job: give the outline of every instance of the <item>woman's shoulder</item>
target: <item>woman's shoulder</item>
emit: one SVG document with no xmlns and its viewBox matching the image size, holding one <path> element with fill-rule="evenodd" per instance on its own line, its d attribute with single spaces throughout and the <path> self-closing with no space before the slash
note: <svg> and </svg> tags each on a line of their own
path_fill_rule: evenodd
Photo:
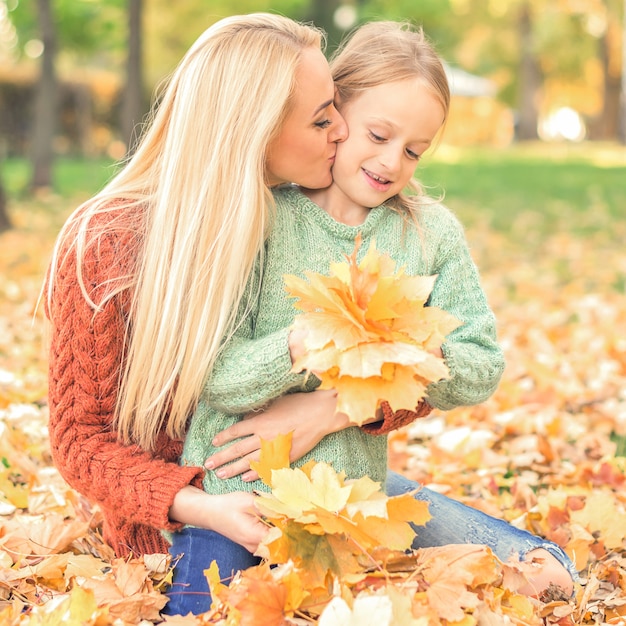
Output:
<svg viewBox="0 0 626 626">
<path fill-rule="evenodd" d="M 105 201 L 84 203 L 69 217 L 59 237 L 59 258 L 68 261 L 79 256 L 83 270 L 89 274 L 100 275 L 104 273 L 119 272 L 126 273 L 136 260 L 137 253 L 143 239 L 144 210 L 141 206 L 122 199 L 112 199 Z"/>
</svg>

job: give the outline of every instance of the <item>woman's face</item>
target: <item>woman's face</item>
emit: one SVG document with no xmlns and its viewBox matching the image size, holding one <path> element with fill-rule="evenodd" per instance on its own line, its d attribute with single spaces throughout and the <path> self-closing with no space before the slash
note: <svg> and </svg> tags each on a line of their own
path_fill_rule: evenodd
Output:
<svg viewBox="0 0 626 626">
<path fill-rule="evenodd" d="M 267 181 L 270 186 L 291 182 L 307 188 L 316 189 L 329 186 L 332 181 L 331 169 L 334 162 L 337 142 L 345 140 L 347 136 L 347 125 L 334 106 L 334 86 L 328 64 L 322 52 L 315 48 L 307 48 L 303 53 L 296 74 L 296 88 L 291 109 L 283 124 L 280 134 L 269 144 L 267 162 Z"/>
</svg>

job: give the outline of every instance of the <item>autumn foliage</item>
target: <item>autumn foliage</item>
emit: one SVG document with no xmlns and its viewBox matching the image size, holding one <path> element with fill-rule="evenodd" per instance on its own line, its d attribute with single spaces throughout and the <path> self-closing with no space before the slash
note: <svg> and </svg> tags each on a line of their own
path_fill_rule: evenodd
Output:
<svg viewBox="0 0 626 626">
<path fill-rule="evenodd" d="M 286 441 L 267 442 L 274 447 L 259 467 L 264 480 L 273 484 L 273 492 L 260 498 L 263 514 L 271 530 L 263 550 L 276 567 L 265 565 L 245 571 L 230 582 L 207 562 L 207 586 L 214 594 L 216 608 L 205 615 L 167 618 L 167 625 L 316 624 L 323 626 L 554 624 L 624 624 L 626 613 L 626 393 L 626 253 L 626 227 L 616 221 L 612 231 L 581 239 L 559 230 L 542 241 L 529 242 L 523 229 L 507 239 L 486 228 L 467 233 L 499 324 L 499 336 L 507 356 L 507 369 L 496 395 L 478 407 L 433 414 L 390 437 L 390 461 L 393 468 L 437 490 L 558 543 L 570 554 L 582 576 L 572 600 L 553 593 L 533 600 L 517 593 L 527 574 L 520 564 L 502 563 L 482 546 L 447 546 L 405 554 L 407 517 L 428 516 L 407 499 L 387 499 L 368 480 L 349 481 L 323 464 L 290 471 L 285 468 Z M 39 311 L 32 319 L 51 240 L 36 229 L 21 229 L 0 235 L 0 624 L 12 626 L 157 624 L 172 563 L 165 554 L 119 561 L 101 540 L 99 511 L 66 485 L 50 462 L 46 424 L 46 371 Z"/>
<path fill-rule="evenodd" d="M 306 271 L 306 280 L 295 276 L 285 276 L 288 295 L 297 298 L 294 306 L 304 312 L 295 318 L 294 328 L 306 332 L 305 345 L 307 352 L 294 362 L 293 371 L 309 370 L 321 378 L 321 389 L 336 389 L 338 393 L 337 409 L 348 415 L 351 421 L 359 425 L 374 416 L 381 401 L 387 401 L 394 410 L 405 409 L 413 410 L 422 398 L 429 383 L 448 377 L 449 373 L 443 359 L 431 354 L 461 322 L 445 311 L 433 306 L 425 306 L 437 276 L 407 276 L 388 255 L 378 252 L 373 243 L 361 261 L 356 261 L 361 242 L 358 235 L 353 253 L 342 263 L 331 263 L 329 276 Z"/>
</svg>

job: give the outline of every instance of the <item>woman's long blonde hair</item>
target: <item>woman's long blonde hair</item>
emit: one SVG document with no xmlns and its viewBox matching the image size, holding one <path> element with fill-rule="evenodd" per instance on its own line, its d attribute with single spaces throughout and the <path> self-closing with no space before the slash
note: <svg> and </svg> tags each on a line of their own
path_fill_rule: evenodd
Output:
<svg viewBox="0 0 626 626">
<path fill-rule="evenodd" d="M 253 264 L 261 252 L 273 205 L 266 181 L 265 160 L 267 146 L 278 133 L 291 104 L 301 52 L 308 47 L 321 47 L 322 34 L 319 30 L 270 13 L 225 18 L 207 29 L 190 48 L 172 75 L 154 109 L 133 157 L 103 190 L 74 213 L 59 236 L 51 266 L 48 306 L 54 302 L 54 279 L 68 251 L 77 255 L 77 279 L 96 316 L 105 301 L 126 291 L 132 298 L 115 420 L 120 439 L 152 450 L 163 425 L 171 437 L 181 437 L 225 336 L 233 330 L 234 318 Z M 103 233 L 90 231 L 90 220 L 95 214 L 119 209 L 134 213 L 137 230 L 137 260 L 132 274 L 106 287 L 103 301 L 93 302 L 83 279 L 82 262 L 87 246 L 94 245 Z"/>
<path fill-rule="evenodd" d="M 415 26 L 409 22 L 375 21 L 358 26 L 336 50 L 330 62 L 340 111 L 352 99 L 368 89 L 393 82 L 408 79 L 420 79 L 439 100 L 444 110 L 444 124 L 448 116 L 450 105 L 450 89 L 443 62 L 421 28 Z M 387 205 L 416 217 L 417 211 L 424 201 L 422 186 L 413 178 L 405 191 L 387 201 Z"/>
</svg>

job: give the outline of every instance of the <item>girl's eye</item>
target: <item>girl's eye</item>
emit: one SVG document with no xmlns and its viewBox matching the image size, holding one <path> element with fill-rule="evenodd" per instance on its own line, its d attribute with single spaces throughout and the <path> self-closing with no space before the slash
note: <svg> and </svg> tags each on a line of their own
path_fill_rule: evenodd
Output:
<svg viewBox="0 0 626 626">
<path fill-rule="evenodd" d="M 328 127 L 333 123 L 330 119 L 326 119 L 315 123 L 314 125 L 319 128 L 324 129 Z"/>
<path fill-rule="evenodd" d="M 420 159 L 420 155 L 416 153 L 409 149 L 406 149 L 407 156 L 411 159 L 418 160 Z"/>
<path fill-rule="evenodd" d="M 370 137 L 374 142 L 381 143 L 385 141 L 386 141 L 386 139 L 378 135 L 377 135 L 371 131 L 369 133 Z"/>
</svg>

